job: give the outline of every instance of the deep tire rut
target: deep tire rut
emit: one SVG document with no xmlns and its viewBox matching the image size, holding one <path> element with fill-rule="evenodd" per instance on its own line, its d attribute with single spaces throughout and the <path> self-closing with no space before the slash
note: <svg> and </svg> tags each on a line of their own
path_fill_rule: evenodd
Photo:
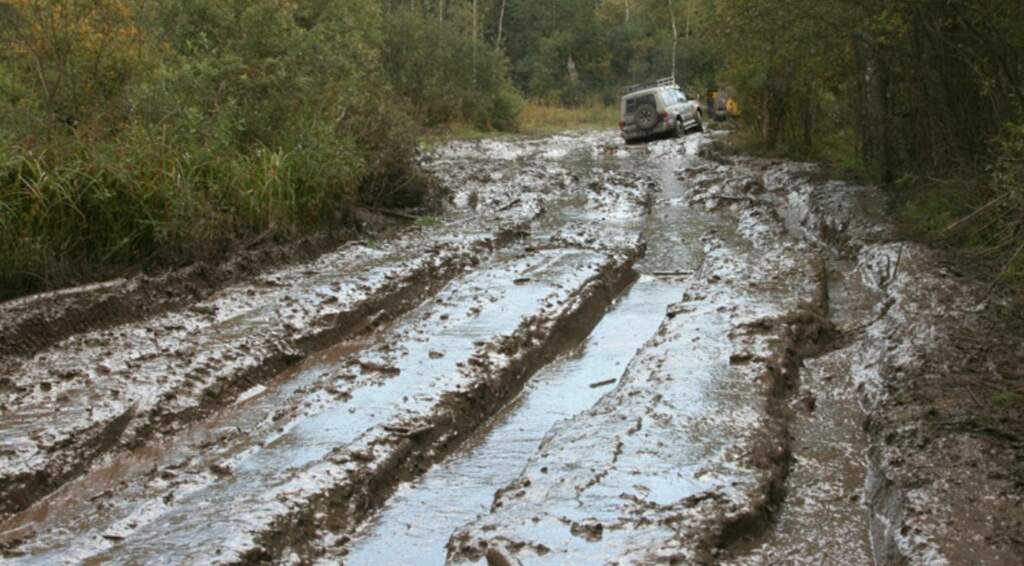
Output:
<svg viewBox="0 0 1024 566">
<path fill-rule="evenodd" d="M 632 265 L 643 255 L 637 252 L 622 263 L 607 269 L 586 284 L 572 300 L 573 306 L 553 321 L 541 319 L 528 320 L 514 333 L 482 347 L 482 351 L 493 349 L 510 354 L 513 359 L 494 368 L 484 362 L 476 368 L 469 387 L 446 393 L 431 416 L 417 421 L 411 427 L 403 422 L 383 429 L 388 434 L 372 443 L 370 450 L 376 452 L 376 445 L 390 445 L 381 460 L 367 465 L 365 471 L 354 470 L 351 475 L 362 476 L 358 482 L 337 487 L 307 503 L 302 511 L 277 524 L 256 543 L 258 548 L 244 555 L 239 562 L 247 564 L 263 564 L 282 555 L 286 549 L 308 561 L 324 551 L 315 544 L 325 527 L 346 541 L 361 523 L 388 499 L 399 484 L 416 478 L 457 449 L 482 424 L 486 422 L 520 392 L 526 383 L 537 371 L 577 346 L 591 331 L 614 301 L 637 277 Z"/>
<path fill-rule="evenodd" d="M 232 402 L 241 392 L 261 384 L 325 345 L 353 338 L 381 323 L 405 313 L 475 262 L 478 254 L 512 240 L 508 234 L 483 242 L 479 249 L 453 254 L 438 265 L 426 264 L 404 275 L 403 279 L 386 283 L 374 294 L 346 309 L 306 321 L 307 330 L 295 333 L 296 340 L 287 336 L 271 337 L 268 346 L 250 362 L 212 372 L 201 365 L 193 370 L 194 379 L 183 379 L 179 385 L 162 390 L 160 400 L 141 409 L 139 403 L 122 405 L 119 415 L 86 428 L 69 429 L 64 440 L 47 449 L 49 457 L 44 466 L 27 472 L 2 478 L 0 484 L 0 517 L 17 513 L 86 471 L 92 463 L 114 449 L 131 449 L 147 442 L 156 435 L 173 431 L 184 424 L 201 418 Z M 166 371 L 174 371 L 174 358 L 169 356 Z M 231 352 L 235 345 L 228 342 L 227 355 L 240 355 Z M 251 348 L 246 339 L 241 339 L 241 348 Z"/>
<path fill-rule="evenodd" d="M 878 189 L 810 180 L 814 165 L 713 154 L 712 134 L 625 148 L 608 131 L 535 138 L 448 143 L 424 159 L 452 189 L 451 207 L 440 220 L 383 242 L 349 244 L 312 262 L 261 274 L 186 305 L 171 298 L 83 329 L 72 323 L 111 298 L 147 295 L 122 283 L 54 295 L 53 310 L 32 314 L 43 297 L 9 305 L 25 329 L 42 320 L 64 321 L 48 342 L 33 331 L 19 343 L 0 330 L 0 434 L 0 516 L 21 512 L 0 525 L 0 551 L 11 564 L 132 564 L 159 561 L 209 564 L 445 562 L 451 565 L 602 563 L 723 565 L 854 563 L 1015 565 L 1024 551 L 1019 421 L 979 390 L 1016 391 L 1024 364 L 1016 337 L 997 321 L 998 301 L 970 280 L 943 270 L 937 252 L 900 238 L 884 217 Z M 446 517 L 420 532 L 418 523 L 447 511 Z M 75 297 L 96 297 L 95 305 L 72 305 Z M 590 351 L 618 339 L 619 350 Z M 586 391 L 571 403 L 552 398 Z"/>
</svg>

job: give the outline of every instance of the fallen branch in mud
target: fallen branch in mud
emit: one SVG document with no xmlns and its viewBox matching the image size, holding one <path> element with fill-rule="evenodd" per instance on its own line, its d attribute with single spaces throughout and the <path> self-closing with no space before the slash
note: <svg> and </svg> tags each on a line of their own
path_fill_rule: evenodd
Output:
<svg viewBox="0 0 1024 566">
<path fill-rule="evenodd" d="M 708 199 L 715 199 L 738 202 L 757 202 L 753 197 L 745 196 L 723 195 L 708 195 Z"/>
<path fill-rule="evenodd" d="M 515 207 L 521 204 L 521 199 L 517 198 L 508 203 L 496 209 L 497 212 L 503 212 Z"/>
<path fill-rule="evenodd" d="M 385 216 L 388 216 L 404 220 L 413 221 L 420 220 L 421 216 L 409 213 L 403 212 L 399 210 L 374 207 L 365 207 L 367 211 Z"/>
<path fill-rule="evenodd" d="M 598 388 L 613 384 L 617 382 L 617 379 L 609 379 L 590 384 L 589 388 Z"/>
<path fill-rule="evenodd" d="M 436 427 L 433 425 L 426 425 L 416 428 L 409 428 L 386 425 L 382 427 L 385 431 L 393 433 L 405 438 L 416 438 L 432 431 Z"/>
</svg>

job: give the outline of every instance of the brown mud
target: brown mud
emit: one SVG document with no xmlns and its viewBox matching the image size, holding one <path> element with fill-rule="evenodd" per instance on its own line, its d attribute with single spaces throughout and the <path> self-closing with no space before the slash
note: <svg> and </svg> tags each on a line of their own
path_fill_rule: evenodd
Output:
<svg viewBox="0 0 1024 566">
<path fill-rule="evenodd" d="M 96 329 L 133 322 L 187 306 L 206 298 L 230 284 L 253 278 L 273 268 L 306 262 L 338 247 L 341 242 L 356 239 L 354 232 L 310 237 L 297 242 L 281 243 L 265 243 L 256 240 L 221 263 L 201 262 L 161 274 L 145 274 L 20 298 L 0 303 L 0 318 L 5 322 L 0 329 L 0 357 L 33 355 L 69 337 Z"/>
<path fill-rule="evenodd" d="M 0 513 L 15 513 L 86 470 L 93 460 L 116 448 L 137 446 L 154 435 L 169 432 L 234 400 L 240 393 L 263 382 L 312 351 L 371 329 L 374 325 L 402 313 L 477 260 L 479 253 L 510 239 L 501 234 L 464 247 L 443 245 L 414 250 L 437 261 L 424 261 L 392 270 L 386 267 L 375 280 L 372 269 L 380 260 L 376 251 L 366 255 L 369 277 L 359 273 L 327 283 L 316 279 L 332 269 L 332 256 L 260 277 L 254 284 L 227 290 L 181 312 L 166 313 L 137 325 L 129 324 L 76 336 L 30 358 L 8 359 L 3 366 L 11 386 L 2 395 L 5 450 L 0 471 Z M 403 249 L 395 259 L 408 257 Z"/>
<path fill-rule="evenodd" d="M 131 279 L 0 305 L 12 322 L 0 332 L 0 553 L 14 564 L 268 563 L 429 564 L 1019 564 L 1024 551 L 1024 416 L 1011 399 L 1024 393 L 1020 336 L 1000 318 L 1003 301 L 991 288 L 948 269 L 939 253 L 901 238 L 883 214 L 884 197 L 877 189 L 821 180 L 813 165 L 714 154 L 713 134 L 626 147 L 608 132 L 447 144 L 423 157 L 451 192 L 444 214 L 379 242 L 353 242 L 289 265 L 250 273 L 243 258 L 223 274 L 183 273 L 168 279 Z"/>
</svg>

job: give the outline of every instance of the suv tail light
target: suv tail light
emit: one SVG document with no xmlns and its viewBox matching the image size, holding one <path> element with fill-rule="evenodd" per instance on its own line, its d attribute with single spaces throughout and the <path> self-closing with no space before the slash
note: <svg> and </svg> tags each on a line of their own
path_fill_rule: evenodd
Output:
<svg viewBox="0 0 1024 566">
<path fill-rule="evenodd" d="M 662 115 L 663 120 L 665 123 L 669 123 L 669 115 L 667 112 L 663 112 Z"/>
<path fill-rule="evenodd" d="M 625 121 L 623 120 L 622 119 L 619 123 L 620 130 L 623 130 L 625 127 Z"/>
</svg>

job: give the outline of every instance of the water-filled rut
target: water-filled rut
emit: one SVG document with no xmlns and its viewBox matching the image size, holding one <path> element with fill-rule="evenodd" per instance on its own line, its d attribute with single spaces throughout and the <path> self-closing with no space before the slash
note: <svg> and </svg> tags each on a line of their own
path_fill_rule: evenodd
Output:
<svg viewBox="0 0 1024 566">
<path fill-rule="evenodd" d="M 620 300 L 616 302 L 580 348 L 549 365 L 533 377 L 522 393 L 469 439 L 461 449 L 421 477 L 402 486 L 367 524 L 347 543 L 339 544 L 335 538 L 324 542 L 324 548 L 337 548 L 322 559 L 324 565 L 340 560 L 350 565 L 441 564 L 446 560 L 448 540 L 457 529 L 489 510 L 496 492 L 514 480 L 554 424 L 591 408 L 601 397 L 616 387 L 630 362 L 660 327 L 669 306 L 680 299 L 704 257 L 701 235 L 719 224 L 712 215 L 696 211 L 681 201 L 682 189 L 671 173 L 675 160 L 653 166 L 658 190 L 653 199 L 652 213 L 626 222 L 609 221 L 608 231 L 641 232 L 646 244 L 646 257 L 636 265 L 641 277 Z M 570 223 L 580 209 L 564 202 L 550 211 L 540 227 L 559 227 Z"/>
<path fill-rule="evenodd" d="M 679 295 L 677 286 L 643 277 L 605 317 L 578 352 L 558 360 L 537 374 L 519 397 L 494 417 L 485 430 L 479 432 L 446 461 L 436 466 L 421 478 L 402 486 L 373 520 L 357 535 L 346 556 L 346 564 L 439 564 L 444 562 L 448 538 L 454 530 L 489 509 L 496 491 L 514 479 L 524 462 L 533 454 L 544 435 L 555 422 L 587 409 L 611 388 L 637 350 L 656 331 L 660 312 Z"/>
<path fill-rule="evenodd" d="M 313 261 L 263 274 L 179 309 L 172 304 L 40 346 L 34 353 L 1 358 L 0 477 L 0 502 L 0 555 L 10 564 L 600 564 L 925 563 L 934 558 L 983 555 L 979 563 L 1013 564 L 1021 498 L 999 470 L 1010 469 L 1008 442 L 991 436 L 976 448 L 941 451 L 942 445 L 975 446 L 968 427 L 936 439 L 920 421 L 964 422 L 964 403 L 927 404 L 944 387 L 932 361 L 958 350 L 956 317 L 996 344 L 983 310 L 971 310 L 979 289 L 939 274 L 930 251 L 893 240 L 895 231 L 879 219 L 877 190 L 809 180 L 813 166 L 716 154 L 714 133 L 627 147 L 611 132 L 584 132 L 540 138 L 452 142 L 425 153 L 424 162 L 451 191 L 445 214 L 388 239 L 347 244 Z M 979 349 L 945 363 L 958 368 L 988 354 Z M 949 454 L 970 461 L 972 491 Z M 993 517 L 970 525 L 952 519 L 974 513 Z M 1012 375 L 1010 356 L 987 366 Z"/>
</svg>

